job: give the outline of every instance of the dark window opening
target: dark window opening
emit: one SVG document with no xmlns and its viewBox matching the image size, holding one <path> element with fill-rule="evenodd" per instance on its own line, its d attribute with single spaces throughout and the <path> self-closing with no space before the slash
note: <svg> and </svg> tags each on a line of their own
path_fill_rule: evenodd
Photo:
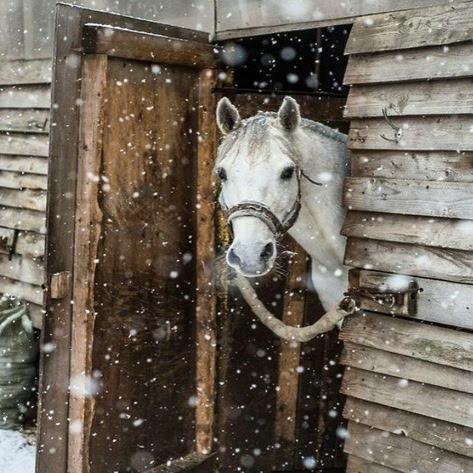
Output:
<svg viewBox="0 0 473 473">
<path fill-rule="evenodd" d="M 222 61 L 228 66 L 232 76 L 232 86 L 242 91 L 281 92 L 343 96 L 348 95 L 348 88 L 342 84 L 348 58 L 343 54 L 350 30 L 350 25 L 334 26 L 314 30 L 280 33 L 241 39 L 223 45 Z"/>
</svg>

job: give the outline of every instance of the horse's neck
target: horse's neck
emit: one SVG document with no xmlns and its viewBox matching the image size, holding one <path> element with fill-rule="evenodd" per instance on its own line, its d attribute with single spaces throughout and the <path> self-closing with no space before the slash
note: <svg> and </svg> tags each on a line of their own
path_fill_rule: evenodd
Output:
<svg viewBox="0 0 473 473">
<path fill-rule="evenodd" d="M 301 166 L 305 173 L 317 182 L 331 179 L 322 186 L 318 186 L 303 178 L 301 182 L 302 190 L 302 205 L 300 215 L 290 233 L 312 258 L 312 278 L 321 300 L 326 308 L 340 299 L 346 286 L 346 269 L 343 265 L 343 258 L 345 247 L 345 238 L 340 235 L 345 215 L 345 211 L 342 205 L 343 181 L 348 172 L 349 166 L 349 152 L 344 142 L 325 137 L 315 131 L 307 130 L 300 136 Z"/>
</svg>

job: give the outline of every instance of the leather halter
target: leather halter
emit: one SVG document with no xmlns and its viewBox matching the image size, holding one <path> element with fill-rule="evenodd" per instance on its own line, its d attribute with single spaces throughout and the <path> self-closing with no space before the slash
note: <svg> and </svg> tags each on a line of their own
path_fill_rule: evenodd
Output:
<svg viewBox="0 0 473 473">
<path fill-rule="evenodd" d="M 296 200 L 283 221 L 281 222 L 269 208 L 260 202 L 248 200 L 243 201 L 236 205 L 228 209 L 226 205 L 221 201 L 222 206 L 229 225 L 230 231 L 233 237 L 232 221 L 239 217 L 248 216 L 252 216 L 257 218 L 265 223 L 274 235 L 277 240 L 293 226 L 297 219 L 301 208 L 301 171 L 297 168 L 298 192 Z"/>
</svg>

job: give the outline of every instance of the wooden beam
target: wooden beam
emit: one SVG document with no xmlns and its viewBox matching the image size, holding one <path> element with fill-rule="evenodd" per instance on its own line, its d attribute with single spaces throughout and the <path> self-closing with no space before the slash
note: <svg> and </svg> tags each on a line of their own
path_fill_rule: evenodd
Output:
<svg viewBox="0 0 473 473">
<path fill-rule="evenodd" d="M 406 382 L 393 377 L 378 374 L 354 368 L 351 368 L 345 371 L 341 391 L 345 395 L 425 416 L 473 428 L 473 421 L 470 411 L 470 407 L 473 400 L 473 395 L 447 389 L 419 383 L 412 381 Z"/>
<path fill-rule="evenodd" d="M 433 447 L 403 436 L 388 434 L 386 432 L 349 421 L 348 427 L 349 434 L 345 444 L 345 452 L 358 456 L 368 461 L 374 462 L 403 473 L 412 473 L 413 471 L 439 473 L 465 473 L 473 469 L 473 459 Z"/>
<path fill-rule="evenodd" d="M 426 180 L 433 181 L 473 182 L 473 152 L 445 151 L 432 151 L 428 152 L 416 151 L 405 151 L 400 149 L 383 151 L 379 150 L 354 150 L 351 154 L 351 172 L 353 177 L 369 177 Z"/>
<path fill-rule="evenodd" d="M 18 281 L 5 276 L 0 276 L 0 293 L 4 294 L 8 293 L 20 298 L 26 301 L 31 302 L 38 305 L 42 305 L 44 291 L 41 286 L 28 283 L 22 281 Z"/>
<path fill-rule="evenodd" d="M 24 109 L 0 109 L 0 131 L 31 133 L 49 133 L 49 110 Z"/>
<path fill-rule="evenodd" d="M 465 370 L 466 377 L 469 372 L 473 372 L 473 334 L 454 330 L 381 315 L 368 312 L 364 312 L 360 315 L 352 316 L 346 319 L 340 335 L 341 340 L 393 353 L 412 357 L 433 363 Z"/>
<path fill-rule="evenodd" d="M 52 77 L 52 62 L 50 58 L 46 59 L 35 59 L 23 60 L 3 61 L 0 65 L 0 85 L 11 85 L 16 86 L 22 84 L 44 84 L 51 83 Z"/>
<path fill-rule="evenodd" d="M 420 442 L 473 458 L 473 447 L 466 439 L 473 439 L 473 429 L 456 424 L 411 413 L 401 410 L 357 399 L 348 396 L 343 413 L 346 419 L 398 435 L 402 435 Z"/>
<path fill-rule="evenodd" d="M 418 47 L 449 44 L 473 39 L 473 10 L 470 2 L 459 2 L 428 8 L 383 14 L 369 16 L 369 21 L 364 17 L 358 18 L 355 22 L 345 49 L 345 54 L 351 54 L 379 52 L 390 50 L 399 50 Z"/>
<path fill-rule="evenodd" d="M 212 92 L 216 79 L 216 71 L 209 69 L 203 69 L 199 76 L 199 124 L 200 136 L 197 153 L 198 158 L 197 173 L 197 225 L 196 258 L 197 263 L 196 340 L 197 347 L 196 358 L 196 376 L 198 399 L 198 404 L 196 410 L 196 451 L 200 454 L 210 454 L 212 450 L 215 426 L 217 343 L 216 305 L 217 301 L 214 283 L 215 279 L 214 269 L 216 254 L 215 212 L 216 194 L 217 188 L 214 181 L 214 155 L 217 144 L 217 132 L 214 117 L 214 113 L 216 102 Z"/>
<path fill-rule="evenodd" d="M 46 193 L 42 190 L 30 190 L 28 189 L 24 190 L 14 189 L 0 188 L 0 202 L 5 206 L 35 210 L 44 212 L 46 209 Z"/>
<path fill-rule="evenodd" d="M 442 80 L 373 85 L 354 85 L 350 90 L 346 104 L 345 117 L 383 117 L 383 108 L 388 108 L 388 112 L 393 116 L 393 120 L 398 116 L 421 115 L 446 115 L 471 114 L 473 106 L 472 78 L 446 81 Z"/>
<path fill-rule="evenodd" d="M 364 211 L 414 215 L 422 215 L 430 217 L 442 217 L 466 219 L 473 219 L 473 187 L 470 183 L 462 182 L 428 181 L 422 181 L 402 179 L 389 179 L 352 177 L 345 180 L 344 189 L 344 205 L 351 210 L 360 210 Z"/>
<path fill-rule="evenodd" d="M 463 392 L 473 394 L 473 376 L 461 369 L 435 364 L 428 361 L 420 360 L 412 357 L 396 354 L 379 349 L 364 346 L 349 342 L 346 342 L 342 353 L 341 362 L 343 365 L 364 370 L 387 375 L 406 380 L 410 380 Z"/>
<path fill-rule="evenodd" d="M 170 38 L 155 34 L 114 28 L 108 26 L 92 25 L 86 25 L 84 29 L 84 52 L 88 54 L 103 54 L 114 57 L 168 64 L 179 65 L 189 67 L 206 68 L 213 67 L 216 63 L 215 47 L 209 44 L 204 44 L 200 42 L 193 42 L 182 39 Z"/>
<path fill-rule="evenodd" d="M 468 251 L 445 249 L 406 244 L 354 238 L 349 238 L 347 243 L 344 262 L 348 266 L 375 270 L 450 281 L 462 283 L 473 283 L 473 254 Z"/>
<path fill-rule="evenodd" d="M 4 86 L 0 87 L 0 108 L 40 109 L 49 109 L 51 106 L 51 89 L 49 85 L 22 85 L 20 86 Z"/>
<path fill-rule="evenodd" d="M 472 48 L 469 42 L 450 45 L 450 47 L 438 46 L 405 50 L 401 52 L 397 51 L 382 52 L 375 54 L 363 54 L 350 56 L 344 79 L 344 84 L 388 83 L 415 80 L 427 80 L 449 78 L 469 77 L 473 75 L 473 58 L 471 52 Z"/>
<path fill-rule="evenodd" d="M 419 289 L 416 298 L 416 312 L 412 319 L 428 321 L 451 326 L 473 329 L 473 308 L 471 304 L 473 297 L 473 286 L 469 285 L 431 279 L 385 273 L 357 269 L 350 271 L 350 279 L 352 287 L 360 287 L 364 289 L 377 291 L 390 288 L 398 290 L 402 287 L 407 287 L 413 282 Z M 368 297 L 362 297 L 360 301 L 360 307 L 366 310 L 384 313 L 402 315 L 394 309 L 381 306 Z"/>
<path fill-rule="evenodd" d="M 384 135 L 391 139 L 393 135 L 393 131 L 384 118 L 380 119 L 375 118 L 362 120 L 356 119 L 351 121 L 348 144 L 351 149 L 358 150 L 368 149 L 373 150 L 390 150 L 400 152 L 411 151 L 469 151 L 473 150 L 473 135 L 470 131 L 473 126 L 473 118 L 469 115 L 448 115 L 437 117 L 404 117 L 400 118 L 392 117 L 393 122 L 405 130 L 399 143 L 387 141 L 380 136 Z"/>
<path fill-rule="evenodd" d="M 348 211 L 341 233 L 346 236 L 351 237 L 361 238 L 413 244 L 417 245 L 473 251 L 473 242 L 469 237 L 473 228 L 473 222 L 456 219 L 440 218 L 426 218 L 422 216 L 417 216 L 356 211 Z"/>
<path fill-rule="evenodd" d="M 24 173 L 28 173 L 37 174 L 45 176 L 47 175 L 48 165 L 48 160 L 43 158 L 32 156 L 0 155 L 0 170 L 4 171 L 8 171 Z"/>
<path fill-rule="evenodd" d="M 16 172 L 4 171 L 0 170 L 0 187 L 13 189 L 24 190 L 28 189 L 31 190 L 47 190 L 47 178 L 46 176 L 27 173 L 21 172 Z"/>
<path fill-rule="evenodd" d="M 43 233 L 46 231 L 45 222 L 45 216 L 44 212 L 40 212 L 17 208 L 9 207 L 0 207 L 0 221 L 3 227 L 36 232 Z"/>
<path fill-rule="evenodd" d="M 8 255 L 0 254 L 0 274 L 6 277 L 17 281 L 21 281 L 35 285 L 41 285 L 44 281 L 44 262 L 40 259 L 33 259 L 20 256 L 15 254 L 9 259 Z"/>
<path fill-rule="evenodd" d="M 48 157 L 49 143 L 48 135 L 35 134 L 15 133 L 0 133 L 0 154 L 9 155 L 25 155 L 30 156 L 32 155 L 42 157 Z"/>
</svg>

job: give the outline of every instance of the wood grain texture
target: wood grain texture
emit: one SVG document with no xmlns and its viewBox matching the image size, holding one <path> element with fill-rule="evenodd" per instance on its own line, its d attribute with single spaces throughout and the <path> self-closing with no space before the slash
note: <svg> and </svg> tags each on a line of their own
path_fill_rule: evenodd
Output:
<svg viewBox="0 0 473 473">
<path fill-rule="evenodd" d="M 473 106 L 473 94 L 472 90 L 473 80 L 469 78 L 454 80 L 441 80 L 375 85 L 354 85 L 350 90 L 347 101 L 344 115 L 351 118 L 368 117 L 383 117 L 382 109 L 386 107 L 393 120 L 398 116 L 466 114 L 471 114 Z"/>
<path fill-rule="evenodd" d="M 403 287 L 408 287 L 412 282 L 418 287 L 420 292 L 416 296 L 416 313 L 411 319 L 433 322 L 454 327 L 473 328 L 473 306 L 471 302 L 473 298 L 473 287 L 469 285 L 431 279 L 361 270 L 352 270 L 350 273 L 357 271 L 357 277 L 352 273 L 350 278 L 355 287 L 360 287 L 370 290 L 383 290 L 389 288 L 398 290 Z M 360 303 L 362 309 L 382 313 L 402 315 L 395 309 L 387 308 L 376 303 L 367 297 L 362 297 Z"/>
<path fill-rule="evenodd" d="M 399 243 L 395 243 L 364 239 L 349 238 L 347 243 L 344 262 L 349 266 L 380 271 L 390 272 L 463 283 L 473 283 L 473 256 L 471 252 L 458 250 L 429 247 Z"/>
<path fill-rule="evenodd" d="M 51 106 L 51 89 L 49 85 L 17 85 L 13 86 L 0 86 L 0 108 L 41 109 L 49 109 Z"/>
<path fill-rule="evenodd" d="M 41 285 L 44 281 L 44 262 L 40 259 L 32 259 L 13 254 L 9 261 L 8 255 L 0 254 L 0 273 L 1 275 L 17 281 L 22 281 L 30 284 Z"/>
<path fill-rule="evenodd" d="M 42 257 L 45 253 L 45 236 L 34 232 L 29 232 L 23 231 L 18 234 L 17 241 L 15 247 L 15 253 L 32 258 Z"/>
<path fill-rule="evenodd" d="M 473 467 L 473 459 L 440 449 L 438 449 L 406 437 L 394 435 L 353 422 L 349 422 L 348 427 L 349 435 L 346 441 L 345 448 L 346 452 L 388 467 L 403 473 L 412 473 L 413 471 L 439 473 L 468 473 Z"/>
<path fill-rule="evenodd" d="M 44 291 L 40 286 L 12 279 L 5 276 L 0 276 L 0 293 L 5 294 L 13 294 L 18 297 L 28 302 L 31 302 L 40 306 L 42 305 L 43 301 L 43 295 Z"/>
<path fill-rule="evenodd" d="M 214 116 L 216 100 L 211 91 L 216 82 L 216 71 L 209 69 L 203 69 L 199 75 L 199 124 L 200 138 L 197 151 L 197 239 L 196 244 L 197 278 L 196 283 L 198 287 L 196 321 L 196 341 L 197 345 L 196 360 L 196 380 L 199 399 L 196 409 L 196 451 L 200 454 L 211 454 L 215 434 L 215 419 L 217 384 L 216 376 L 217 354 L 217 300 L 214 282 L 215 278 L 214 270 L 216 254 L 215 211 L 217 188 L 213 171 L 214 167 L 214 155 L 217 145 L 217 131 Z"/>
<path fill-rule="evenodd" d="M 428 152 L 395 150 L 390 151 L 374 150 L 364 150 L 360 151 L 354 150 L 351 154 L 351 171 L 353 177 L 370 177 L 425 180 L 434 181 L 473 182 L 473 153 L 469 152 L 445 151 L 432 151 Z"/>
<path fill-rule="evenodd" d="M 354 455 L 349 455 L 346 473 L 398 473 L 400 470 L 395 470 L 367 460 L 365 460 Z"/>
<path fill-rule="evenodd" d="M 427 46 L 444 45 L 473 39 L 473 14 L 470 2 L 461 2 L 427 8 L 416 10 L 410 10 L 370 16 L 369 18 L 359 18 L 355 20 L 344 54 L 353 54 L 393 50 L 399 50 Z"/>
<path fill-rule="evenodd" d="M 471 54 L 472 48 L 471 44 L 467 42 L 444 46 L 438 46 L 397 51 L 391 51 L 374 54 L 363 54 L 350 56 L 344 79 L 344 84 L 388 83 L 415 80 L 426 80 L 450 78 L 470 77 L 473 73 L 473 59 Z"/>
<path fill-rule="evenodd" d="M 31 133 L 49 133 L 49 110 L 11 109 L 0 109 L 0 131 Z"/>
<path fill-rule="evenodd" d="M 9 171 L 14 172 L 38 174 L 46 177 L 48 168 L 48 163 L 47 159 L 31 156 L 0 155 L 0 171 Z"/>
<path fill-rule="evenodd" d="M 467 427 L 415 414 L 354 398 L 348 397 L 344 409 L 343 414 L 346 419 L 398 435 L 406 436 L 420 442 L 453 452 L 473 458 L 473 446 L 466 440 L 472 438 L 473 430 Z"/>
<path fill-rule="evenodd" d="M 385 316 L 364 311 L 361 315 L 353 316 L 347 319 L 340 334 L 340 340 L 382 350 L 392 353 L 411 357 L 441 365 L 453 367 L 470 372 L 473 371 L 473 337 L 470 333 L 462 332 L 453 329 L 443 328 Z"/>
<path fill-rule="evenodd" d="M 24 190 L 26 189 L 35 190 L 47 190 L 47 180 L 46 176 L 26 173 L 20 172 L 0 171 L 0 187 L 5 188 Z"/>
<path fill-rule="evenodd" d="M 42 190 L 31 190 L 27 189 L 23 190 L 3 188 L 0 188 L 0 200 L 3 206 L 6 206 L 40 211 L 44 212 L 46 209 L 46 192 Z"/>
<path fill-rule="evenodd" d="M 440 365 L 410 357 L 347 342 L 344 346 L 341 359 L 342 364 L 355 368 L 376 373 L 383 374 L 406 380 L 410 380 L 463 392 L 473 394 L 473 376 L 464 370 Z"/>
<path fill-rule="evenodd" d="M 406 382 L 393 377 L 351 368 L 345 371 L 341 392 L 346 395 L 360 399 L 436 419 L 472 428 L 473 422 L 471 417 L 470 408 L 473 397 L 472 395 L 411 381 Z"/>
<path fill-rule="evenodd" d="M 40 233 L 45 233 L 46 229 L 45 224 L 45 212 L 40 212 L 10 207 L 0 207 L 0 221 L 2 226 L 21 230 L 32 231 Z"/>
<path fill-rule="evenodd" d="M 50 58 L 45 59 L 39 59 L 21 60 L 5 61 L 0 64 L 0 85 L 40 84 L 44 84 L 51 83 L 52 77 L 52 62 Z"/>
<path fill-rule="evenodd" d="M 394 150 L 401 152 L 413 150 L 414 151 L 468 151 L 473 150 L 473 134 L 470 130 L 473 126 L 473 118 L 469 115 L 448 115 L 436 117 L 391 117 L 393 122 L 404 130 L 403 136 L 399 143 L 387 141 L 381 137 L 382 133 L 389 138 L 393 138 L 393 130 L 384 119 L 375 118 L 362 120 L 356 119 L 351 121 L 348 142 L 350 148 L 356 150 Z"/>
<path fill-rule="evenodd" d="M 266 1 L 260 0 L 249 2 L 235 2 L 231 0 L 220 0 L 217 5 L 217 13 L 216 38 L 219 40 L 264 34 L 271 34 L 276 32 L 315 28 L 322 26 L 351 23 L 356 17 L 377 13 L 411 9 L 435 5 L 441 5 L 445 2 L 438 0 L 398 0 L 394 3 L 389 0 L 378 0 L 367 3 L 361 0 L 351 0 L 343 2 L 335 2 L 328 0 L 320 1 L 316 5 L 310 0 L 299 1 L 296 8 L 291 8 L 291 5 L 285 5 L 278 1 Z"/>
<path fill-rule="evenodd" d="M 345 180 L 344 191 L 344 204 L 348 209 L 375 212 L 384 212 L 389 213 L 465 219 L 473 219 L 473 187 L 470 183 L 437 181 L 422 181 L 402 179 L 389 179 L 352 177 Z"/>
<path fill-rule="evenodd" d="M 85 395 L 87 379 L 93 375 L 92 350 L 94 343 L 94 328 L 97 312 L 94 305 L 95 269 L 100 259 L 98 249 L 103 215 L 99 203 L 101 181 L 93 178 L 100 175 L 102 166 L 101 157 L 103 152 L 102 145 L 106 94 L 105 90 L 107 77 L 107 57 L 103 55 L 84 56 L 82 70 L 82 79 L 79 147 L 76 196 L 74 254 L 74 267 L 72 288 L 74 304 L 72 316 L 70 376 L 74 385 L 69 400 L 69 421 L 82 427 L 80 431 L 71 431 L 68 441 L 68 473 L 83 473 L 90 470 L 89 446 L 94 405 L 94 399 Z M 66 294 L 70 291 L 67 287 Z"/>
<path fill-rule="evenodd" d="M 473 251 L 473 242 L 469 237 L 473 228 L 473 222 L 464 220 L 441 218 L 429 218 L 417 216 L 356 211 L 348 211 L 341 233 L 346 236 L 412 244 L 469 251 Z"/>
<path fill-rule="evenodd" d="M 109 56 L 129 59 L 184 66 L 188 67 L 207 68 L 212 67 L 217 63 L 213 45 L 196 42 L 137 31 L 130 31 L 103 26 L 91 25 L 86 25 L 84 31 L 84 51 L 89 54 L 105 54 Z"/>
<path fill-rule="evenodd" d="M 24 155 L 29 156 L 33 155 L 41 157 L 48 157 L 49 143 L 48 136 L 39 134 L 31 134 L 15 133 L 0 133 L 0 154 L 13 155 Z"/>
</svg>

